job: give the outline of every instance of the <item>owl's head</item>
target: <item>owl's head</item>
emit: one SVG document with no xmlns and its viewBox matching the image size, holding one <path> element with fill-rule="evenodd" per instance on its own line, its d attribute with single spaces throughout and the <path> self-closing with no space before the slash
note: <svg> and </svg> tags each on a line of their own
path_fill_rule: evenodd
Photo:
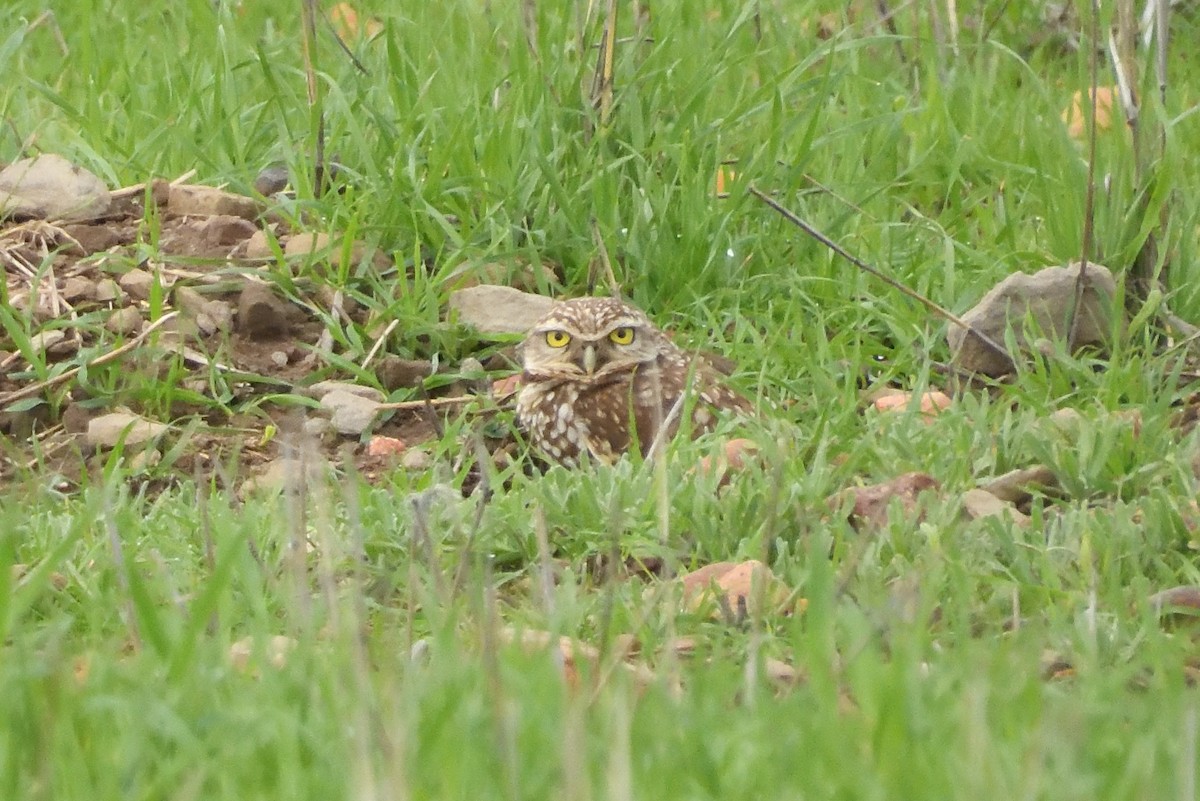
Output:
<svg viewBox="0 0 1200 801">
<path fill-rule="evenodd" d="M 557 303 L 546 315 L 533 326 L 522 344 L 524 370 L 546 377 L 577 378 L 583 380 L 595 380 L 655 360 L 662 350 L 665 339 L 662 334 L 639 309 L 612 298 L 578 298 Z"/>
</svg>

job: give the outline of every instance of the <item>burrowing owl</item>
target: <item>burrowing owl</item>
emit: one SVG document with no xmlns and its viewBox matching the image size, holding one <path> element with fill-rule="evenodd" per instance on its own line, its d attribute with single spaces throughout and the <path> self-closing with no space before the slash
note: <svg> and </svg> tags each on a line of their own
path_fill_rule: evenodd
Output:
<svg viewBox="0 0 1200 801">
<path fill-rule="evenodd" d="M 522 345 L 524 373 L 517 403 L 517 419 L 538 451 L 548 458 L 568 466 L 577 466 L 582 453 L 610 464 L 636 441 L 644 455 L 665 422 L 665 436 L 674 435 L 683 408 L 691 408 L 693 433 L 708 430 L 716 423 L 716 410 L 750 411 L 748 401 L 721 383 L 712 367 L 690 358 L 676 346 L 639 309 L 611 298 L 580 298 L 557 303 L 531 330 Z M 677 409 L 676 404 L 686 392 L 690 395 Z"/>
</svg>

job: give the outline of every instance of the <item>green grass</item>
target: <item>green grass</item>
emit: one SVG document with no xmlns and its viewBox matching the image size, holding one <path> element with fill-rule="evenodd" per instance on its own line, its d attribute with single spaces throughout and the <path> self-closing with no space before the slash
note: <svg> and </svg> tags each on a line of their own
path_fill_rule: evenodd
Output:
<svg viewBox="0 0 1200 801">
<path fill-rule="evenodd" d="M 1165 586 L 1197 583 L 1194 447 L 1168 425 L 1187 388 L 1144 327 L 1127 331 L 1110 361 L 1046 357 L 993 397 L 968 395 L 934 421 L 860 413 L 856 380 L 865 365 L 918 390 L 940 379 L 930 363 L 947 358 L 943 322 L 825 251 L 744 191 L 753 182 L 856 253 L 958 313 L 1003 275 L 1079 257 L 1087 166 L 1058 115 L 1087 80 L 1086 55 L 1058 48 L 1031 3 L 965 3 L 957 53 L 939 43 L 926 6 L 902 10 L 893 39 L 865 12 L 825 41 L 800 25 L 841 3 L 761 3 L 746 2 L 652 4 L 651 41 L 618 46 L 613 123 L 599 132 L 585 96 L 596 51 L 578 48 L 575 10 L 568 4 L 537 3 L 537 58 L 528 49 L 517 2 L 374 3 L 386 30 L 376 42 L 351 44 L 370 74 L 359 74 L 323 34 L 317 57 L 328 145 L 346 167 L 346 191 L 315 198 L 307 185 L 315 126 L 305 98 L 297 4 L 80 0 L 54 9 L 71 51 L 63 57 L 47 27 L 24 30 L 43 5 L 19 1 L 0 29 L 0 159 L 13 160 L 24 145 L 69 156 L 117 186 L 197 169 L 197 180 L 248 190 L 262 165 L 284 158 L 300 178 L 292 215 L 391 252 L 408 276 L 352 265 L 330 277 L 307 267 L 273 276 L 289 292 L 299 279 L 337 284 L 381 318 L 400 320 L 388 350 L 456 364 L 482 345 L 441 321 L 449 276 L 464 263 L 534 261 L 560 266 L 567 294 L 584 291 L 598 227 L 625 292 L 690 346 L 719 350 L 740 361 L 735 383 L 769 410 L 754 428 L 764 458 L 721 493 L 691 470 L 712 442 L 675 442 L 661 476 L 634 458 L 608 469 L 526 476 L 520 463 L 493 477 L 493 499 L 460 498 L 458 460 L 478 421 L 450 420 L 429 473 L 392 473 L 370 488 L 352 474 L 297 499 L 239 499 L 225 488 L 241 476 L 228 456 L 213 480 L 146 483 L 118 453 L 67 494 L 55 476 L 31 471 L 0 494 L 0 796 L 31 799 L 476 798 L 1193 798 L 1197 763 L 1197 697 L 1184 678 L 1196 652 L 1193 630 L 1164 628 L 1144 599 Z M 682 610 L 659 584 L 598 582 L 585 564 L 615 549 L 630 557 L 664 556 L 681 570 L 721 559 L 762 558 L 809 602 L 805 614 L 728 626 Z M 1146 220 L 1170 202 L 1171 309 L 1200 321 L 1196 274 L 1200 117 L 1193 114 L 1200 74 L 1185 44 L 1172 50 L 1167 107 L 1146 102 L 1144 124 L 1168 123 Z M 612 650 L 617 635 L 634 634 L 659 680 L 639 690 L 617 669 L 567 691 L 551 656 L 495 643 L 496 625 L 552 630 Z M 1128 136 L 1119 125 L 1099 138 L 1096 258 L 1123 272 L 1142 243 Z M 899 518 L 875 533 L 855 533 L 826 503 L 836 491 L 913 470 L 929 472 L 946 488 L 920 524 Z M 1068 497 L 1038 504 L 1032 527 L 960 520 L 953 498 L 982 479 L 1037 462 L 1054 468 Z M 141 374 L 115 364 L 87 378 L 94 400 L 166 411 L 179 398 L 197 402 L 179 370 Z M 260 653 L 246 670 L 231 665 L 230 646 L 280 635 L 297 641 L 281 668 Z M 337 357 L 357 363 L 374 342 L 371 331 L 337 322 Z M 562 575 L 545 598 L 534 521 L 541 513 Z M 784 692 L 764 678 L 764 657 L 793 663 L 805 680 Z M 32 317 L 0 308 L 3 335 L 17 344 L 39 327 Z M 244 411 L 230 387 L 211 376 L 214 415 Z M 716 169 L 737 158 L 731 198 L 714 198 Z M 1069 660 L 1073 676 L 1045 680 L 1046 653 Z M 1079 425 L 1059 430 L 1046 418 L 1066 406 L 1081 411 Z M 1179 15 L 1172 36 L 1183 44 L 1200 34 L 1195 19 Z M 697 655 L 678 660 L 669 645 L 677 635 L 697 638 Z M 428 554 L 414 522 L 414 502 L 427 508 Z M 1139 432 L 1113 413 L 1140 409 Z M 297 567 L 294 537 L 314 545 Z M 636 35 L 627 4 L 620 35 Z"/>
</svg>

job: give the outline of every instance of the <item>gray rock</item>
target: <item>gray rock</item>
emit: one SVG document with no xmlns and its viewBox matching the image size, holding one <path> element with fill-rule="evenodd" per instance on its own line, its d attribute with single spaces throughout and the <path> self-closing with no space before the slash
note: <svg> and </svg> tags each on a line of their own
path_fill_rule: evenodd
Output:
<svg viewBox="0 0 1200 801">
<path fill-rule="evenodd" d="M 330 380 L 324 380 L 316 383 L 299 391 L 309 397 L 320 399 L 334 391 L 342 391 L 378 402 L 383 402 L 385 398 L 384 394 L 374 387 L 364 386 L 342 381 Z"/>
<path fill-rule="evenodd" d="M 205 306 L 209 301 L 205 296 L 193 287 L 177 285 L 173 291 L 173 300 L 175 307 L 190 316 L 195 317 L 204 312 Z"/>
<path fill-rule="evenodd" d="M 47 351 L 65 339 L 66 335 L 63 330 L 52 329 L 39 332 L 30 337 L 29 343 L 32 350 L 36 352 Z"/>
<path fill-rule="evenodd" d="M 434 366 L 431 361 L 407 359 L 388 355 L 381 359 L 375 372 L 381 384 L 391 390 L 417 387 L 422 385 L 425 379 L 434 373 Z"/>
<path fill-rule="evenodd" d="M 1034 274 L 1019 273 L 1010 275 L 990 290 L 976 306 L 961 317 L 963 321 L 1003 346 L 1010 326 L 1022 350 L 1032 349 L 1039 336 L 1065 339 L 1068 335 L 1079 264 L 1047 267 Z M 1079 316 L 1077 346 L 1108 344 L 1116 283 L 1109 269 L 1101 265 L 1089 263 Z M 1000 377 L 1013 371 L 1010 362 L 959 327 L 953 325 L 947 334 L 955 365 L 965 371 Z"/>
<path fill-rule="evenodd" d="M 118 285 L 131 297 L 137 300 L 148 300 L 155 278 L 152 274 L 139 268 L 132 268 L 118 278 Z"/>
<path fill-rule="evenodd" d="M 268 259 L 274 257 L 274 253 L 271 248 L 269 236 L 266 231 L 259 229 L 254 232 L 245 243 L 243 254 L 246 259 Z"/>
<path fill-rule="evenodd" d="M 494 285 L 481 285 L 454 291 L 449 300 L 450 308 L 460 322 L 474 327 L 484 334 L 525 334 L 535 322 L 547 313 L 555 302 L 552 298 L 523 292 L 509 287 Z"/>
<path fill-rule="evenodd" d="M 379 403 L 373 400 L 342 390 L 335 390 L 324 395 L 320 401 L 321 408 L 330 412 L 330 421 L 334 429 L 343 435 L 360 435 L 370 428 L 374 422 Z"/>
<path fill-rule="evenodd" d="M 128 336 L 140 332 L 143 320 L 141 314 L 136 307 L 128 306 L 117 310 L 110 315 L 105 324 L 106 329 L 115 334 Z"/>
<path fill-rule="evenodd" d="M 95 286 L 95 299 L 103 303 L 124 301 L 125 294 L 116 281 L 110 278 L 97 282 Z"/>
<path fill-rule="evenodd" d="M 126 412 L 112 412 L 92 419 L 87 423 L 86 440 L 89 445 L 95 448 L 111 448 L 123 440 L 126 447 L 141 445 L 168 430 L 169 426 Z"/>
<path fill-rule="evenodd" d="M 287 490 L 297 494 L 305 485 L 310 486 L 320 483 L 332 475 L 332 469 L 328 462 L 314 453 L 309 459 L 283 458 L 271 462 L 263 472 L 246 480 L 238 490 L 238 495 L 243 498 L 255 493 L 277 493 Z"/>
<path fill-rule="evenodd" d="M 111 194 L 103 182 L 92 173 L 55 154 L 44 154 L 17 161 L 0 171 L 0 217 L 12 216 L 53 220 L 81 220 L 92 219 L 105 214 L 111 204 Z"/>
<path fill-rule="evenodd" d="M 259 228 L 253 223 L 243 217 L 223 214 L 211 217 L 203 224 L 202 233 L 207 243 L 216 246 L 232 246 L 249 239 L 255 234 L 259 232 Z"/>
<path fill-rule="evenodd" d="M 250 220 L 256 219 L 260 213 L 260 205 L 251 198 L 206 186 L 181 184 L 170 187 L 167 203 L 168 212 L 181 216 L 187 215 L 204 216 L 230 215 Z"/>
<path fill-rule="evenodd" d="M 255 281 L 245 281 L 238 303 L 238 331 L 254 340 L 276 338 L 286 336 L 289 328 L 287 316 L 288 312 L 287 304 L 275 294 L 271 287 Z"/>
<path fill-rule="evenodd" d="M 69 303 L 75 303 L 95 299 L 97 294 L 97 285 L 93 280 L 80 276 L 72 276 L 65 281 L 61 292 L 63 299 Z"/>
</svg>

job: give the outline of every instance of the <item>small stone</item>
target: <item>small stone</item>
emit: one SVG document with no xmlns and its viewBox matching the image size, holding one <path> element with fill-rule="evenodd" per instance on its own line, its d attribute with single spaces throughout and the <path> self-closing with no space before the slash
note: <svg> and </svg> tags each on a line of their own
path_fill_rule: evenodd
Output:
<svg viewBox="0 0 1200 801">
<path fill-rule="evenodd" d="M 82 276 L 73 276 L 65 281 L 61 293 L 64 300 L 72 304 L 95 299 L 97 292 L 97 286 L 95 282 Z"/>
<path fill-rule="evenodd" d="M 234 310 L 232 304 L 223 300 L 215 299 L 207 301 L 204 305 L 202 314 L 210 319 L 218 331 L 231 332 L 234 328 Z"/>
<path fill-rule="evenodd" d="M 258 203 L 251 198 L 206 186 L 181 184 L 171 186 L 167 203 L 167 212 L 179 216 L 193 215 L 202 216 L 230 215 L 250 220 L 257 219 L 261 211 Z"/>
<path fill-rule="evenodd" d="M 433 458 L 426 450 L 420 449 L 411 449 L 404 452 L 399 463 L 404 469 L 417 472 L 425 471 L 431 468 L 433 464 Z"/>
<path fill-rule="evenodd" d="M 112 448 L 122 441 L 127 448 L 142 444 L 160 435 L 168 429 L 166 425 L 146 419 L 128 412 L 112 412 L 90 420 L 87 425 L 86 442 L 94 448 Z"/>
<path fill-rule="evenodd" d="M 980 487 L 1001 500 L 1017 505 L 1031 501 L 1035 492 L 1050 493 L 1061 491 L 1061 486 L 1053 470 L 1043 465 L 1037 465 L 1033 467 L 1013 470 L 981 485 Z"/>
<path fill-rule="evenodd" d="M 61 330 L 53 329 L 39 332 L 30 337 L 29 342 L 30 347 L 33 351 L 38 352 L 46 351 L 52 348 L 66 338 L 66 333 Z"/>
<path fill-rule="evenodd" d="M 259 492 L 277 493 L 287 490 L 297 493 L 306 485 L 312 485 L 322 481 L 331 474 L 330 464 L 315 454 L 308 459 L 282 458 L 271 462 L 263 472 L 246 480 L 238 490 L 238 496 L 244 498 Z"/>
<path fill-rule="evenodd" d="M 238 331 L 254 340 L 279 338 L 287 335 L 289 328 L 287 319 L 288 309 L 287 304 L 275 294 L 270 286 L 254 281 L 245 281 L 239 298 L 238 309 Z"/>
<path fill-rule="evenodd" d="M 378 435 L 371 438 L 368 443 L 366 451 L 368 456 L 373 457 L 395 457 L 404 453 L 407 447 L 405 442 L 398 438 Z"/>
<path fill-rule="evenodd" d="M 35 157 L 19 160 L 0 170 L 0 217 L 10 217 L 56 220 L 80 220 L 93 219 L 106 213 L 111 203 L 111 194 L 103 181 L 92 173 L 55 154 L 43 154 Z"/>
<path fill-rule="evenodd" d="M 275 366 L 281 368 L 286 366 L 289 362 L 289 358 L 288 353 L 281 351 L 273 351 L 270 355 L 270 359 Z"/>
<path fill-rule="evenodd" d="M 140 472 L 155 466 L 161 462 L 162 454 L 156 449 L 151 447 L 141 451 L 133 455 L 128 464 L 131 471 Z"/>
<path fill-rule="evenodd" d="M 1036 347 L 1026 334 L 1027 324 L 1035 339 L 1040 336 L 1061 339 L 1068 337 L 1080 264 L 1073 263 L 1066 266 L 1051 266 L 1032 274 L 1018 273 L 1009 276 L 991 289 L 976 306 L 962 316 L 963 322 L 1003 346 L 1010 327 L 1021 349 L 1028 350 Z M 1075 347 L 1107 344 L 1110 337 L 1116 284 L 1111 271 L 1102 265 L 1088 264 L 1077 324 Z M 952 325 L 947 335 L 955 366 L 962 370 L 998 377 L 1012 373 L 1013 366 L 1010 360 L 997 353 L 960 327 Z"/>
<path fill-rule="evenodd" d="M 235 245 L 248 239 L 261 231 L 256 225 L 243 217 L 223 214 L 211 217 L 203 224 L 202 233 L 206 242 L 211 245 L 224 247 Z"/>
<path fill-rule="evenodd" d="M 151 293 L 151 289 L 156 279 L 152 274 L 139 268 L 134 268 L 125 272 L 118 280 L 118 284 L 128 295 L 136 300 L 147 300 Z"/>
<path fill-rule="evenodd" d="M 917 500 L 925 492 L 940 489 L 940 483 L 932 477 L 920 472 L 910 472 L 882 483 L 864 487 L 855 487 L 832 496 L 830 506 L 839 507 L 845 497 L 852 498 L 854 503 L 850 515 L 850 522 L 857 529 L 869 528 L 878 529 L 887 525 L 891 506 L 894 501 L 906 517 L 918 522 L 925 516 Z"/>
<path fill-rule="evenodd" d="M 483 334 L 524 334 L 555 305 L 555 301 L 551 298 L 522 292 L 508 287 L 493 285 L 481 285 L 455 291 L 450 295 L 449 306 L 458 322 L 475 327 Z"/>
<path fill-rule="evenodd" d="M 115 334 L 127 336 L 135 334 L 141 330 L 143 320 L 141 314 L 136 307 L 128 306 L 117 310 L 110 315 L 105 324 L 106 329 Z"/>
<path fill-rule="evenodd" d="M 61 417 L 61 422 L 66 432 L 72 434 L 82 434 L 86 432 L 89 423 L 93 416 L 93 412 L 78 403 L 70 403 L 64 410 Z"/>
<path fill-rule="evenodd" d="M 347 382 L 332 380 L 323 380 L 300 390 L 301 394 L 313 398 L 320 399 L 332 392 L 339 391 L 359 396 L 380 403 L 385 400 L 385 395 L 374 387 L 360 385 Z"/>
<path fill-rule="evenodd" d="M 327 254 L 330 247 L 330 236 L 325 233 L 302 232 L 294 235 L 289 239 L 284 249 L 285 257 L 303 257 Z"/>
<path fill-rule="evenodd" d="M 390 391 L 406 388 L 413 388 L 421 386 L 426 378 L 433 374 L 434 366 L 432 362 L 425 360 L 406 359 L 394 356 L 385 356 L 380 361 L 376 371 L 376 376 L 382 385 Z"/>
<path fill-rule="evenodd" d="M 271 247 L 270 238 L 267 232 L 259 228 L 246 240 L 244 248 L 244 257 L 248 259 L 269 259 L 274 258 L 274 252 Z"/>
<path fill-rule="evenodd" d="M 121 238 L 117 230 L 110 225 L 98 224 L 84 224 L 63 225 L 63 230 L 78 243 L 85 255 L 91 255 L 98 252 L 102 252 L 121 244 Z"/>
<path fill-rule="evenodd" d="M 336 431 L 348 435 L 360 435 L 372 426 L 379 406 L 378 402 L 341 390 L 335 390 L 324 395 L 320 401 L 321 408 L 330 412 L 330 421 Z"/>
<path fill-rule="evenodd" d="M 125 294 L 116 281 L 110 278 L 97 282 L 95 286 L 95 299 L 102 303 L 119 302 L 124 300 Z"/>
<path fill-rule="evenodd" d="M 1013 506 L 1000 499 L 983 489 L 973 488 L 963 493 L 961 500 L 963 516 L 971 520 L 977 520 L 987 517 L 1005 517 L 1021 526 L 1027 526 L 1031 522 L 1029 517 L 1021 513 Z"/>
<path fill-rule="evenodd" d="M 208 301 L 204 295 L 192 287 L 177 285 L 174 289 L 172 295 L 175 308 L 179 309 L 190 316 L 195 317 L 202 313 Z"/>
<path fill-rule="evenodd" d="M 259 172 L 254 184 L 254 188 L 257 193 L 265 197 L 272 196 L 282 191 L 288 186 L 290 179 L 287 165 L 282 163 L 272 163 Z"/>
<path fill-rule="evenodd" d="M 281 635 L 274 635 L 268 639 L 262 647 L 256 648 L 255 639 L 250 635 L 231 644 L 229 654 L 230 664 L 237 670 L 244 673 L 253 673 L 259 660 L 276 669 L 281 669 L 287 664 L 288 655 L 299 645 L 295 639 Z"/>
</svg>

